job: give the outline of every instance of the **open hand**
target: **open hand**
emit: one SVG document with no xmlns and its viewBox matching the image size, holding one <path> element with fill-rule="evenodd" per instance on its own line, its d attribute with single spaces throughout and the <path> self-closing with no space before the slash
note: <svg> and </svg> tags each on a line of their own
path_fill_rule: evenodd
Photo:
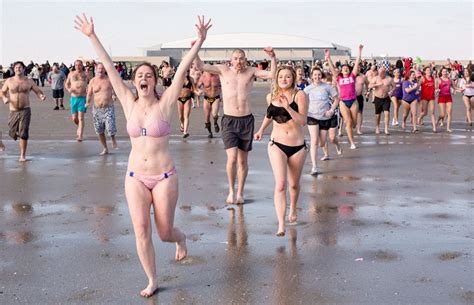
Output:
<svg viewBox="0 0 474 305">
<path fill-rule="evenodd" d="M 285 108 L 286 109 L 290 108 L 289 107 L 289 102 L 287 96 L 283 94 L 282 93 L 279 97 L 279 101 L 281 105 L 281 107 Z"/>
<path fill-rule="evenodd" d="M 202 40 L 205 40 L 207 36 L 207 32 L 212 26 L 212 24 L 210 24 L 211 20 L 211 19 L 208 20 L 206 24 L 205 21 L 205 17 L 203 16 L 198 16 L 198 24 L 195 24 L 198 34 L 198 38 Z"/>
<path fill-rule="evenodd" d="M 267 47 L 263 49 L 265 53 L 267 53 L 271 58 L 275 57 L 275 53 L 272 47 Z"/>
<path fill-rule="evenodd" d="M 330 57 L 330 53 L 328 49 L 325 49 L 324 52 L 325 58 L 327 61 Z"/>
<path fill-rule="evenodd" d="M 74 19 L 75 25 L 76 23 L 75 28 L 80 31 L 84 34 L 89 37 L 94 34 L 94 25 L 92 17 L 88 20 L 85 14 L 84 13 L 82 17 L 77 15 L 75 21 Z"/>
</svg>

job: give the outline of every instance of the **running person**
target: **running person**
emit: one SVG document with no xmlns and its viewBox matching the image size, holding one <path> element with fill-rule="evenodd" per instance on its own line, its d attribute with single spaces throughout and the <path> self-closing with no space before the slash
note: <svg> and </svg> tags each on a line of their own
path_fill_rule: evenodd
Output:
<svg viewBox="0 0 474 305">
<path fill-rule="evenodd" d="M 437 85 L 438 93 L 439 91 L 438 101 L 440 112 L 436 125 L 441 121 L 443 121 L 447 113 L 447 120 L 446 131 L 450 133 L 454 130 L 451 129 L 452 115 L 452 102 L 451 89 L 455 90 L 454 89 L 453 81 L 450 79 L 448 69 L 442 68 L 440 75 L 439 81 Z"/>
<path fill-rule="evenodd" d="M 405 79 L 402 84 L 402 91 L 403 95 L 402 99 L 403 111 L 403 115 L 402 128 L 405 129 L 406 127 L 406 121 L 409 113 L 411 112 L 412 122 L 413 128 L 413 132 L 417 132 L 416 117 L 417 105 L 418 99 L 417 90 L 419 89 L 419 85 L 416 80 L 416 74 L 413 70 L 406 74 Z"/>
<path fill-rule="evenodd" d="M 322 161 L 330 159 L 329 157 L 326 140 L 328 131 L 331 143 L 335 144 L 338 155 L 342 154 L 342 149 L 339 144 L 336 135 L 338 120 L 336 112 L 339 102 L 336 88 L 322 81 L 323 77 L 323 72 L 317 67 L 313 67 L 311 74 L 312 83 L 303 90 L 307 94 L 309 102 L 307 120 L 308 128 L 310 135 L 310 154 L 312 166 L 311 173 L 314 176 L 320 173 L 317 164 L 317 158 L 318 146 L 323 147 L 324 155 L 321 159 Z"/>
<path fill-rule="evenodd" d="M 188 133 L 189 125 L 189 119 L 191 108 L 191 100 L 193 99 L 193 95 L 195 90 L 195 86 L 193 80 L 189 75 L 189 71 L 188 70 L 185 81 L 183 85 L 179 96 L 177 105 L 178 109 L 178 114 L 180 122 L 180 130 L 183 134 L 183 138 L 189 137 L 189 131 Z"/>
<path fill-rule="evenodd" d="M 423 120 L 424 116 L 428 114 L 428 108 L 429 108 L 432 124 L 432 130 L 435 134 L 437 132 L 436 128 L 435 107 L 435 79 L 432 75 L 432 71 L 429 66 L 424 68 L 424 74 L 421 80 L 421 95 L 420 99 L 421 103 L 420 108 L 420 114 L 418 118 L 417 125 L 423 125 Z"/>
<path fill-rule="evenodd" d="M 373 89 L 374 100 L 375 108 L 375 133 L 378 134 L 380 133 L 380 118 L 382 111 L 384 114 L 384 134 L 389 135 L 390 111 L 390 107 L 391 101 L 389 95 L 392 85 L 392 79 L 386 75 L 386 71 L 384 66 L 381 66 L 378 70 L 378 74 L 372 80 L 369 84 L 369 89 Z"/>
<path fill-rule="evenodd" d="M 272 93 L 266 96 L 268 105 L 267 113 L 259 129 L 254 137 L 257 141 L 261 140 L 263 132 L 270 124 L 273 120 L 273 128 L 270 141 L 268 144 L 268 153 L 275 180 L 274 203 L 278 220 L 278 229 L 276 235 L 280 237 L 285 235 L 285 217 L 287 205 L 286 193 L 287 183 L 290 195 L 290 206 L 288 218 L 288 222 L 293 223 L 297 221 L 297 202 L 300 190 L 300 180 L 306 156 L 306 144 L 304 138 L 303 128 L 306 122 L 306 117 L 308 106 L 305 93 L 296 87 L 296 73 L 292 68 L 283 66 L 278 69 L 273 85 Z"/>
<path fill-rule="evenodd" d="M 341 73 L 337 73 L 330 56 L 329 50 L 325 49 L 325 57 L 329 64 L 330 69 L 333 76 L 337 81 L 340 94 L 340 109 L 346 125 L 346 129 L 350 145 L 350 149 L 356 149 L 353 137 L 353 128 L 356 127 L 358 108 L 358 103 L 356 103 L 355 80 L 360 68 L 361 52 L 362 54 L 363 45 L 359 45 L 358 54 L 352 73 L 348 65 L 343 65 L 341 69 Z"/>
<path fill-rule="evenodd" d="M 139 293 L 145 297 L 150 297 L 158 290 L 158 281 L 156 273 L 155 253 L 152 241 L 152 226 L 150 218 L 150 210 L 153 205 L 153 214 L 158 234 L 163 241 L 176 242 L 176 253 L 175 258 L 178 262 L 187 256 L 186 241 L 186 236 L 174 226 L 174 217 L 178 196 L 178 180 L 174 163 L 169 151 L 170 117 L 179 95 L 186 76 L 187 69 L 203 44 L 210 26 L 210 20 L 204 24 L 204 17 L 200 18 L 196 26 L 198 31 L 198 38 L 196 42 L 183 59 L 177 71 L 172 85 L 159 97 L 155 90 L 157 82 L 156 70 L 148 63 L 139 64 L 132 73 L 132 83 L 137 92 L 137 96 L 129 89 L 115 69 L 111 59 L 95 34 L 93 21 L 85 16 L 76 18 L 76 28 L 89 38 L 99 58 L 104 65 L 116 94 L 123 107 L 127 123 L 127 132 L 129 133 L 132 146 L 129 159 L 127 173 L 125 179 L 125 192 L 135 233 L 137 250 L 140 261 L 148 279 L 148 286 Z"/>
<path fill-rule="evenodd" d="M 65 82 L 67 78 L 65 74 L 60 70 L 58 64 L 54 63 L 52 67 L 52 71 L 48 74 L 48 81 L 51 85 L 53 99 L 55 100 L 56 104 L 54 110 L 64 109 L 63 101 L 64 95 L 64 82 Z"/>
<path fill-rule="evenodd" d="M 84 70 L 83 62 L 80 60 L 76 60 L 74 64 L 75 70 L 69 73 L 65 86 L 66 90 L 71 94 L 70 100 L 71 112 L 71 120 L 78 126 L 76 134 L 77 136 L 76 140 L 81 143 L 83 139 L 84 121 L 84 114 L 86 113 L 87 109 L 85 105 L 86 103 L 87 85 L 89 81 L 87 74 Z"/>
<path fill-rule="evenodd" d="M 359 73 L 356 78 L 355 87 L 356 93 L 356 97 L 358 104 L 357 122 L 356 127 L 356 132 L 359 136 L 360 135 L 362 134 L 362 130 L 361 130 L 363 122 L 364 97 L 367 93 L 368 78 L 363 74 L 359 72 Z"/>
<path fill-rule="evenodd" d="M 308 84 L 307 80 L 303 77 L 305 77 L 305 75 L 303 67 L 299 66 L 297 66 L 296 69 L 296 77 L 297 77 L 296 81 L 296 85 L 300 90 L 304 90 L 304 89 Z"/>
<path fill-rule="evenodd" d="M 174 71 L 167 61 L 163 61 L 162 64 L 161 72 L 162 80 L 162 85 L 164 88 L 165 89 L 172 85 L 172 78 L 174 74 Z"/>
<path fill-rule="evenodd" d="M 221 90 L 221 84 L 218 76 L 214 74 L 208 72 L 204 72 L 200 78 L 197 85 L 198 88 L 203 88 L 204 94 L 204 100 L 203 107 L 205 127 L 208 131 L 208 137 L 212 139 L 213 135 L 211 128 L 210 116 L 212 115 L 213 120 L 214 124 L 214 130 L 217 134 L 220 130 L 218 123 L 220 98 Z"/>
<path fill-rule="evenodd" d="M 193 80 L 193 84 L 197 84 L 199 80 L 202 75 L 202 71 L 201 71 L 195 67 L 194 62 L 191 66 L 190 70 L 189 75 Z M 192 108 L 195 108 L 197 104 L 198 109 L 200 106 L 200 101 L 201 95 L 199 94 L 193 94 L 192 104 Z"/>
<path fill-rule="evenodd" d="M 104 64 L 100 63 L 96 66 L 96 75 L 90 82 L 88 88 L 86 99 L 86 107 L 89 107 L 91 102 L 92 96 L 94 97 L 94 106 L 92 111 L 93 115 L 93 123 L 95 131 L 99 138 L 99 141 L 103 149 L 100 155 L 104 155 L 108 154 L 108 149 L 105 134 L 106 129 L 111 138 L 113 149 L 118 147 L 115 136 L 117 132 L 115 115 L 114 102 L 115 96 L 109 78 L 105 73 Z"/>
<path fill-rule="evenodd" d="M 474 85 L 472 73 L 470 69 L 466 68 L 463 73 L 463 78 L 460 78 L 458 85 L 458 91 L 464 94 L 462 98 L 466 109 L 466 121 L 468 126 L 472 126 L 472 108 L 474 104 Z"/>
<path fill-rule="evenodd" d="M 271 57 L 271 71 L 260 70 L 255 67 L 251 67 L 247 66 L 247 59 L 243 50 L 239 49 L 234 50 L 231 55 L 230 66 L 224 64 L 214 65 L 204 64 L 198 56 L 196 56 L 197 69 L 219 75 L 222 87 L 223 109 L 224 114 L 221 121 L 222 131 L 222 136 L 227 156 L 226 170 L 229 184 L 229 193 L 225 202 L 230 203 L 244 204 L 244 190 L 245 182 L 248 172 L 248 154 L 252 149 L 252 145 L 254 126 L 254 118 L 251 112 L 249 97 L 253 84 L 254 78 L 267 79 L 272 79 L 276 69 L 276 59 L 275 54 L 272 48 L 268 47 L 263 50 Z M 238 182 L 237 193 L 235 196 L 235 185 L 236 175 L 238 175 Z"/>
<path fill-rule="evenodd" d="M 392 79 L 392 83 L 391 100 L 393 104 L 394 112 L 393 118 L 392 121 L 392 126 L 398 126 L 399 124 L 398 118 L 399 116 L 399 110 L 403 96 L 402 85 L 403 79 L 402 81 L 401 74 L 402 76 L 401 70 L 397 68 L 393 72 L 394 76 Z"/>
<path fill-rule="evenodd" d="M 13 64 L 14 76 L 7 79 L 3 85 L 2 90 L 2 98 L 4 103 L 9 105 L 9 109 L 10 111 L 8 120 L 9 134 L 15 141 L 20 138 L 19 144 L 20 152 L 19 162 L 23 162 L 27 161 L 26 157 L 26 153 L 29 136 L 29 129 L 31 117 L 31 113 L 29 95 L 32 90 L 37 95 L 40 100 L 45 101 L 46 98 L 44 94 L 34 81 L 24 76 L 25 65 L 19 61 Z M 3 143 L 1 143 L 0 148 L 4 149 Z"/>
</svg>

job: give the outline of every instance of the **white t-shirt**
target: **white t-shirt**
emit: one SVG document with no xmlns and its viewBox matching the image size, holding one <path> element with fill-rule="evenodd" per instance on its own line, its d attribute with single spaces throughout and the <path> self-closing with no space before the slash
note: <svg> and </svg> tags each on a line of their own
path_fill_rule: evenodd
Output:
<svg viewBox="0 0 474 305">
<path fill-rule="evenodd" d="M 459 81 L 458 87 L 462 89 L 464 89 L 463 95 L 468 96 L 474 96 L 474 88 L 466 88 L 466 84 L 467 84 L 466 80 L 463 78 L 462 77 Z M 469 83 L 472 85 L 474 85 L 474 83 L 472 82 Z"/>
<path fill-rule="evenodd" d="M 332 117 L 326 117 L 325 114 L 331 107 L 332 100 L 330 99 L 337 96 L 337 90 L 329 84 L 325 83 L 320 83 L 318 86 L 313 83 L 305 88 L 304 91 L 308 96 L 309 101 L 308 114 L 309 117 L 319 120 L 327 120 Z"/>
</svg>

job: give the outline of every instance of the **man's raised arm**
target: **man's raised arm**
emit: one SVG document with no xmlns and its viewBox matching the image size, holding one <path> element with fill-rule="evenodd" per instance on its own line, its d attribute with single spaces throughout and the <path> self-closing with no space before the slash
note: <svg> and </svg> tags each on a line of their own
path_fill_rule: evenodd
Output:
<svg viewBox="0 0 474 305">
<path fill-rule="evenodd" d="M 262 79 L 273 79 L 275 76 L 277 69 L 277 60 L 275 54 L 275 53 L 272 47 L 268 47 L 263 50 L 270 56 L 271 60 L 270 67 L 270 71 L 257 70 L 255 73 L 255 76 Z"/>
<path fill-rule="evenodd" d="M 220 65 L 212 65 L 203 63 L 199 56 L 199 54 L 197 54 L 194 60 L 194 64 L 198 70 L 200 70 L 204 72 L 208 72 L 214 74 L 221 74 Z"/>
</svg>

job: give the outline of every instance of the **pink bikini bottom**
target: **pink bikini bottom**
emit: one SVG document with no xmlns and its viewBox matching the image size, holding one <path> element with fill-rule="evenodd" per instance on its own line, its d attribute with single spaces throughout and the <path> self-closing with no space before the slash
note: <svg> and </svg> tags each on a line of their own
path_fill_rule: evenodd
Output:
<svg viewBox="0 0 474 305">
<path fill-rule="evenodd" d="M 168 178 L 173 175 L 176 174 L 176 169 L 174 166 L 172 169 L 165 173 L 160 175 L 144 175 L 136 173 L 132 171 L 127 171 L 126 175 L 137 179 L 141 182 L 150 190 L 151 190 L 161 181 Z"/>
</svg>

